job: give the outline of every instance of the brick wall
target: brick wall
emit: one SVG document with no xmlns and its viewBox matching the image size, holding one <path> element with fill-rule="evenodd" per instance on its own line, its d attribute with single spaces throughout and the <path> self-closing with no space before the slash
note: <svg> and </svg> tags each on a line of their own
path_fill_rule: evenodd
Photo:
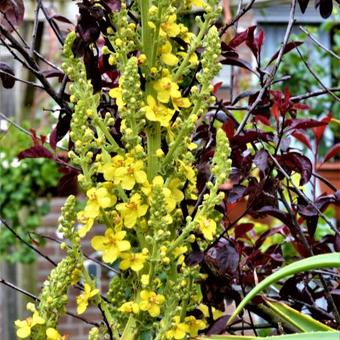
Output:
<svg viewBox="0 0 340 340">
<path fill-rule="evenodd" d="M 68 335 L 68 340 L 83 340 L 87 339 L 87 335 L 89 330 L 92 326 L 82 321 L 68 315 L 61 318 L 59 325 L 59 330 L 61 334 Z M 56 232 L 61 208 L 65 200 L 61 198 L 56 198 L 51 201 L 50 212 L 44 219 L 43 224 L 37 231 L 41 234 L 55 238 L 59 236 Z M 53 265 L 40 256 L 37 260 L 37 284 L 38 290 L 40 290 L 49 273 L 53 269 Z M 63 258 L 65 253 L 59 247 L 58 243 L 53 241 L 47 240 L 46 245 L 40 250 L 45 254 L 50 257 L 53 261 L 58 262 Z M 94 229 L 96 234 L 103 232 L 103 226 L 94 226 L 92 231 L 86 238 L 82 240 L 82 250 L 88 255 L 93 254 L 93 250 L 90 244 L 90 240 L 94 233 Z M 99 309 L 96 307 L 89 307 L 85 313 L 81 315 L 81 316 L 90 321 L 100 323 L 102 319 Z M 69 302 L 67 310 L 72 313 L 76 314 L 76 309 L 75 298 L 82 292 L 78 289 L 72 287 L 69 291 Z M 107 290 L 108 282 L 107 270 L 102 268 L 101 267 L 100 287 L 101 291 L 104 295 Z"/>
</svg>

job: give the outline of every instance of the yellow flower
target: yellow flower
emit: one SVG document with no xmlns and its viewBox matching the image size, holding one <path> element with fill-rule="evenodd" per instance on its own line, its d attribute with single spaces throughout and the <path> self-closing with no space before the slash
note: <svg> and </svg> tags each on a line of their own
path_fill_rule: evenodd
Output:
<svg viewBox="0 0 340 340">
<path fill-rule="evenodd" d="M 126 270 L 130 268 L 134 271 L 137 272 L 141 270 L 142 269 L 147 258 L 146 254 L 140 253 L 127 253 L 121 255 L 122 260 L 120 264 L 119 268 L 123 270 Z"/>
<path fill-rule="evenodd" d="M 158 296 L 155 292 L 146 290 L 142 290 L 140 294 L 140 296 L 142 300 L 139 305 L 141 310 L 144 311 L 148 311 L 148 312 L 152 317 L 156 317 L 160 315 L 160 305 L 162 305 L 165 301 L 165 297 L 159 293 Z"/>
<path fill-rule="evenodd" d="M 136 161 L 133 157 L 128 157 L 125 161 L 123 166 L 117 168 L 114 175 L 114 184 L 120 184 L 124 190 L 132 190 L 132 189 L 136 183 L 144 184 L 147 180 L 147 174 L 143 171 L 144 167 L 143 161 L 139 160 Z"/>
<path fill-rule="evenodd" d="M 147 104 L 143 109 L 145 113 L 146 118 L 151 121 L 157 121 L 162 125 L 160 126 L 168 127 L 171 119 L 174 113 L 174 110 L 172 110 L 161 104 L 156 102 L 156 101 L 151 95 L 147 95 Z"/>
<path fill-rule="evenodd" d="M 94 223 L 94 220 L 95 219 L 86 217 L 84 211 L 80 211 L 79 213 L 78 211 L 77 217 L 78 221 L 82 224 L 82 226 L 78 231 L 78 233 L 80 237 L 84 237 L 90 230 L 92 227 Z"/>
<path fill-rule="evenodd" d="M 172 53 L 172 46 L 170 42 L 168 41 L 167 41 L 161 46 L 160 51 L 160 58 L 163 63 L 170 66 L 174 66 L 178 64 L 179 59 Z"/>
<path fill-rule="evenodd" d="M 189 62 L 191 66 L 197 66 L 199 64 L 199 60 L 197 55 L 196 53 L 192 53 L 189 58 Z M 184 59 L 186 58 L 187 54 L 186 52 L 179 52 L 176 54 L 180 56 Z M 188 41 L 187 43 L 189 43 Z"/>
<path fill-rule="evenodd" d="M 157 92 L 157 99 L 162 103 L 168 103 L 170 99 L 176 98 L 180 98 L 181 96 L 178 85 L 169 78 L 170 77 L 164 76 L 166 77 L 161 78 L 156 81 L 155 81 L 153 86 L 154 88 Z"/>
<path fill-rule="evenodd" d="M 123 239 L 126 235 L 126 231 L 118 231 L 116 234 L 111 228 L 106 230 L 105 236 L 96 236 L 91 239 L 91 244 L 94 249 L 103 253 L 102 257 L 104 262 L 111 263 L 115 261 L 119 257 L 121 253 L 130 249 L 131 247 L 129 241 Z"/>
<path fill-rule="evenodd" d="M 189 99 L 187 98 L 180 97 L 178 98 L 172 98 L 172 102 L 175 109 L 178 110 L 180 109 L 178 108 L 189 108 L 191 105 L 191 103 Z"/>
<path fill-rule="evenodd" d="M 215 221 L 204 216 L 198 216 L 196 220 L 197 224 L 198 223 L 200 231 L 201 231 L 205 239 L 211 241 L 216 232 L 216 223 Z"/>
<path fill-rule="evenodd" d="M 100 213 L 100 208 L 104 209 L 112 206 L 116 203 L 117 199 L 116 198 L 113 194 L 109 193 L 108 189 L 104 187 L 97 188 L 99 189 L 93 188 L 89 189 L 86 194 L 87 194 L 88 200 L 86 206 L 84 210 L 84 216 L 88 218 L 96 218 Z"/>
<path fill-rule="evenodd" d="M 187 5 L 190 6 L 195 6 L 201 8 L 205 8 L 206 6 L 206 5 L 205 1 L 201 0 L 187 0 Z"/>
<path fill-rule="evenodd" d="M 209 311 L 208 306 L 207 306 L 202 303 L 200 304 L 199 304 L 197 308 L 201 311 L 206 318 L 210 317 L 209 316 Z M 212 309 L 213 319 L 216 320 L 222 316 L 223 314 L 223 312 L 218 310 L 214 307 L 212 307 Z"/>
<path fill-rule="evenodd" d="M 180 27 L 177 23 L 176 25 L 176 18 L 177 20 L 176 14 L 171 14 L 173 15 L 169 15 L 168 20 L 160 24 L 160 36 L 171 37 L 176 37 L 180 32 Z"/>
<path fill-rule="evenodd" d="M 85 283 L 84 287 L 84 291 L 76 298 L 77 308 L 77 313 L 80 314 L 84 313 L 86 310 L 88 306 L 89 300 L 90 299 L 99 293 L 99 289 L 94 289 L 92 290 L 90 285 L 86 283 Z"/>
<path fill-rule="evenodd" d="M 66 336 L 61 336 L 59 332 L 56 329 L 52 328 L 47 328 L 46 333 L 47 339 L 45 340 L 65 340 L 66 338 Z"/>
<path fill-rule="evenodd" d="M 92 188 L 87 191 L 88 200 L 86 206 L 83 211 L 79 212 L 77 215 L 78 219 L 83 225 L 78 231 L 80 237 L 84 237 L 92 227 L 94 222 L 94 219 L 100 215 L 100 209 L 104 209 L 113 206 L 117 200 L 115 195 L 109 193 L 108 189 L 104 187 L 97 188 Z"/>
<path fill-rule="evenodd" d="M 196 336 L 198 335 L 198 331 L 205 329 L 207 327 L 206 323 L 202 320 L 197 319 L 193 316 L 189 316 L 184 319 L 184 320 L 188 327 L 188 330 L 191 336 Z"/>
<path fill-rule="evenodd" d="M 123 101 L 122 96 L 122 89 L 121 87 L 117 87 L 112 89 L 109 91 L 109 96 L 112 98 L 116 99 L 116 103 L 119 109 L 122 109 L 125 104 Z"/>
<path fill-rule="evenodd" d="M 180 167 L 180 171 L 183 173 L 190 183 L 196 185 L 196 175 L 195 171 L 191 166 L 187 165 L 182 161 L 179 161 Z"/>
<path fill-rule="evenodd" d="M 125 162 L 125 160 L 123 156 L 117 155 L 111 159 L 111 162 L 105 162 L 104 165 L 100 166 L 98 171 L 102 173 L 103 173 L 105 180 L 110 181 L 114 181 L 115 177 L 115 172 L 117 168 L 124 166 Z"/>
<path fill-rule="evenodd" d="M 33 317 L 29 317 L 25 320 L 16 320 L 14 325 L 18 328 L 16 332 L 18 338 L 26 338 L 30 336 L 32 328 L 37 325 L 41 325 L 45 323 L 45 320 L 40 316 L 38 311 L 35 311 L 32 316 Z"/>
<path fill-rule="evenodd" d="M 116 208 L 121 214 L 124 221 L 124 225 L 128 228 L 132 228 L 136 223 L 138 218 L 144 216 L 146 213 L 148 209 L 148 205 L 144 204 L 141 204 L 141 198 L 140 194 L 136 193 L 130 198 L 129 202 L 117 204 Z"/>
<path fill-rule="evenodd" d="M 118 312 L 119 311 L 123 313 L 131 313 L 138 314 L 139 312 L 139 306 L 136 302 L 130 301 L 125 303 L 124 303 L 118 308 Z"/>
<path fill-rule="evenodd" d="M 172 191 L 168 188 L 164 186 L 164 181 L 162 177 L 163 176 L 157 176 L 153 179 L 152 186 L 153 187 L 157 187 L 155 186 L 161 187 L 163 195 L 164 195 L 165 207 L 165 208 L 168 214 L 169 213 L 175 209 L 176 205 L 176 201 L 175 197 L 173 197 Z M 149 193 L 149 197 L 151 198 L 152 194 L 152 187 Z M 170 221 L 169 219 L 169 223 L 172 223 L 172 219 L 170 215 L 169 214 Z"/>
<path fill-rule="evenodd" d="M 178 187 L 182 185 L 182 183 L 179 178 L 175 178 L 171 179 L 168 185 L 169 190 L 170 189 L 172 196 L 176 201 L 176 202 L 180 202 L 184 199 L 184 195 L 182 191 Z"/>
<path fill-rule="evenodd" d="M 174 318 L 173 316 L 173 322 L 171 327 L 169 331 L 166 332 L 166 338 L 169 339 L 181 339 L 185 338 L 186 334 L 189 332 L 189 328 L 187 324 L 183 323 L 180 322 L 180 318 L 179 316 L 175 316 Z"/>
<path fill-rule="evenodd" d="M 143 286 L 147 286 L 149 284 L 150 278 L 149 280 L 149 275 L 147 274 L 143 274 L 141 277 L 141 282 Z"/>
</svg>

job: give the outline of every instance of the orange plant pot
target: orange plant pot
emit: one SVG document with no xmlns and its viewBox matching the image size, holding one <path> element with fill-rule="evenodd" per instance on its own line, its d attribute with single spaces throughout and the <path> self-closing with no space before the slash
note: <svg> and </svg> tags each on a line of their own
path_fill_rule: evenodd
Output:
<svg viewBox="0 0 340 340">
<path fill-rule="evenodd" d="M 326 163 L 318 166 L 317 169 L 318 174 L 326 179 L 338 190 L 340 190 L 340 162 L 329 162 L 331 163 Z M 320 180 L 318 180 L 320 190 L 321 194 L 323 193 L 330 194 L 334 194 L 334 192 L 327 184 Z M 336 218 L 339 224 L 340 222 L 340 206 L 338 205 L 339 206 L 335 206 Z"/>
</svg>

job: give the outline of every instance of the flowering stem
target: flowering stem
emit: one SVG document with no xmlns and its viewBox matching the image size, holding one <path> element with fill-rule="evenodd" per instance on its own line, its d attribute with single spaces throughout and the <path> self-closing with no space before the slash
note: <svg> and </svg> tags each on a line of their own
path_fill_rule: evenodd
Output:
<svg viewBox="0 0 340 340">
<path fill-rule="evenodd" d="M 112 136 L 102 120 L 97 117 L 96 116 L 93 120 L 94 122 L 98 127 L 104 134 L 107 139 L 110 143 L 113 148 L 113 150 L 119 154 L 122 154 L 123 152 L 122 150 Z"/>
<path fill-rule="evenodd" d="M 136 325 L 136 321 L 132 315 L 131 314 L 126 324 L 125 328 L 121 337 L 120 340 L 134 340 L 136 335 L 136 328 L 135 330 Z"/>
<path fill-rule="evenodd" d="M 151 55 L 152 51 L 151 44 L 151 33 L 149 29 L 148 22 L 149 1 L 150 0 L 141 0 L 141 12 L 142 32 L 142 40 L 143 48 L 144 52 L 147 57 L 148 64 L 151 60 Z"/>
<path fill-rule="evenodd" d="M 147 137 L 148 159 L 148 167 L 147 171 L 148 179 L 151 180 L 154 178 L 158 171 L 158 159 L 156 153 L 156 151 L 160 148 L 161 144 L 161 131 L 160 124 L 158 123 L 153 123 L 151 127 L 147 129 Z"/>
<path fill-rule="evenodd" d="M 173 77 L 173 81 L 176 82 L 182 75 L 185 69 L 189 62 L 189 60 L 192 55 L 199 46 L 208 28 L 210 21 L 210 17 L 206 17 L 206 19 L 202 25 L 201 25 L 199 33 L 196 38 L 191 45 L 185 57 L 174 76 Z"/>
<path fill-rule="evenodd" d="M 162 165 L 163 171 L 166 171 L 167 167 L 172 161 L 176 155 L 176 152 L 180 151 L 178 147 L 182 144 L 185 137 L 188 133 L 188 124 L 192 124 L 189 122 L 190 118 L 189 116 L 186 123 L 183 126 L 181 130 L 178 134 L 174 142 L 171 146 L 164 160 Z M 200 108 L 201 104 L 201 99 L 198 99 L 196 102 L 194 107 L 192 111 L 192 115 L 196 115 Z"/>
</svg>

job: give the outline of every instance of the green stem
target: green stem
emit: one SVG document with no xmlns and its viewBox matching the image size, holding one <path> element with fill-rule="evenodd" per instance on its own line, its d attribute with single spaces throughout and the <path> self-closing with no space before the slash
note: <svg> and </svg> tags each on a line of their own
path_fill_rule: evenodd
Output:
<svg viewBox="0 0 340 340">
<path fill-rule="evenodd" d="M 157 245 L 155 239 L 153 243 L 151 258 L 150 261 L 149 280 L 149 282 L 152 282 L 155 269 L 155 267 L 157 260 Z"/>
<path fill-rule="evenodd" d="M 178 134 L 174 142 L 171 146 L 166 156 L 163 161 L 162 166 L 162 170 L 165 171 L 180 150 L 181 143 L 183 146 L 183 141 L 185 137 L 186 137 L 188 133 L 188 129 L 190 125 L 187 124 L 191 124 L 188 120 L 184 125 L 181 130 Z M 192 115 L 196 115 L 200 108 L 201 104 L 201 100 L 199 99 L 198 99 L 192 111 Z"/>
<path fill-rule="evenodd" d="M 190 58 L 195 51 L 199 46 L 203 38 L 203 37 L 207 30 L 209 26 L 210 20 L 210 16 L 207 15 L 203 24 L 201 25 L 199 33 L 194 41 L 190 47 L 184 59 L 173 77 L 173 81 L 176 82 L 182 75 L 189 62 Z"/>
<path fill-rule="evenodd" d="M 137 331 L 136 330 L 136 321 L 132 315 L 130 315 L 122 335 L 120 338 L 120 340 L 135 340 Z"/>
<path fill-rule="evenodd" d="M 158 158 L 156 154 L 156 151 L 160 148 L 161 144 L 161 129 L 160 125 L 157 121 L 156 123 L 152 123 L 152 126 L 148 128 L 146 132 L 147 134 L 148 162 L 148 166 L 147 173 L 149 181 L 151 181 L 156 175 L 158 171 L 159 163 Z"/>
<path fill-rule="evenodd" d="M 93 120 L 93 121 L 97 126 L 104 134 L 106 138 L 110 143 L 113 148 L 113 150 L 119 154 L 123 154 L 123 151 L 119 146 L 110 133 L 108 129 L 104 123 L 99 117 L 95 117 Z"/>
<path fill-rule="evenodd" d="M 142 41 L 144 54 L 146 55 L 148 64 L 151 60 L 152 46 L 152 35 L 150 29 L 148 25 L 148 14 L 150 3 L 149 5 L 149 0 L 142 0 L 140 1 L 141 7 L 141 13 L 142 33 Z"/>
</svg>

